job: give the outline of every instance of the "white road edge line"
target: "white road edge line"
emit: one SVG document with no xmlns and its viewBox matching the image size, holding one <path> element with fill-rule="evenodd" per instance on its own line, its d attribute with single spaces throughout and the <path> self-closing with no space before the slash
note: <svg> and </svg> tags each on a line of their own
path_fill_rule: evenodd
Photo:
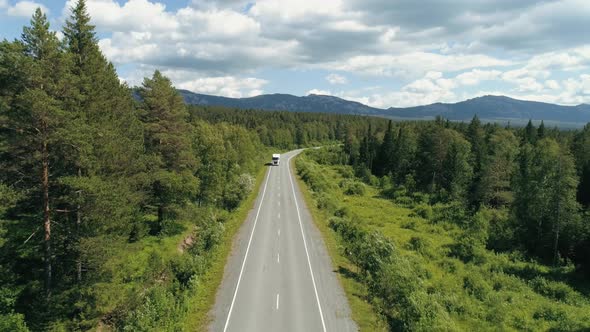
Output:
<svg viewBox="0 0 590 332">
<path fill-rule="evenodd" d="M 294 198 L 296 206 L 299 223 L 304 245 L 308 263 L 313 285 L 318 307 L 321 319 L 323 330 L 323 332 L 326 332 L 326 328 L 322 310 L 318 294 L 314 276 L 307 247 L 304 233 L 301 218 L 297 199 L 294 187 L 293 178 L 292 180 L 293 175 L 290 171 L 290 160 L 294 157 L 292 156 L 287 159 L 287 168 Z"/>
<path fill-rule="evenodd" d="M 243 262 L 241 268 L 239 276 L 234 293 L 226 321 L 223 332 L 226 332 L 229 322 L 235 301 L 238 290 L 245 265 L 248 255 L 249 250 L 257 223 L 258 218 L 265 195 L 269 178 L 270 178 L 272 167 L 269 167 L 268 175 L 266 180 L 261 199 L 256 215 L 254 223 L 249 239 L 246 251 Z"/>
</svg>

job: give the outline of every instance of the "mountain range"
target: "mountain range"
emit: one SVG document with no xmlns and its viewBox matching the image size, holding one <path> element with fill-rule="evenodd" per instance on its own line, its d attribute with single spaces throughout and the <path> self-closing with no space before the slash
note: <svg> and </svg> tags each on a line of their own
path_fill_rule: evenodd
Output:
<svg viewBox="0 0 590 332">
<path fill-rule="evenodd" d="M 315 112 L 375 116 L 397 119 L 431 119 L 439 115 L 454 121 L 470 121 L 476 113 L 482 121 L 490 122 L 511 123 L 517 125 L 525 123 L 530 119 L 538 121 L 543 120 L 548 124 L 566 127 L 580 127 L 590 121 L 590 105 L 582 104 L 575 106 L 566 106 L 540 102 L 520 100 L 502 96 L 487 95 L 456 103 L 437 103 L 414 107 L 382 109 L 368 106 L 358 102 L 347 100 L 332 96 L 312 94 L 300 97 L 287 94 L 268 94 L 245 98 L 232 98 L 200 94 L 184 90 L 179 90 L 187 104 L 200 105 L 222 106 L 241 109 L 253 109 L 304 112 Z"/>
</svg>

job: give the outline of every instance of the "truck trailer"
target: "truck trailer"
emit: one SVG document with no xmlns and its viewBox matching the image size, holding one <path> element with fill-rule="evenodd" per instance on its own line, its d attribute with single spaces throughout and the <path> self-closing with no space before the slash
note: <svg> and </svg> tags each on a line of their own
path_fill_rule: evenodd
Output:
<svg viewBox="0 0 590 332">
<path fill-rule="evenodd" d="M 278 166 L 280 162 L 280 154 L 273 154 L 272 157 L 272 165 L 274 166 Z"/>
</svg>

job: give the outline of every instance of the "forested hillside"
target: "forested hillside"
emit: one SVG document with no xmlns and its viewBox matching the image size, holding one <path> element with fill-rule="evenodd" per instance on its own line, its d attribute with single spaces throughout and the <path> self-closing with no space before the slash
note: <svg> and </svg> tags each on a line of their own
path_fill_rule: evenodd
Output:
<svg viewBox="0 0 590 332">
<path fill-rule="evenodd" d="M 538 122 L 543 121 L 565 128 L 582 128 L 590 119 L 590 106 L 585 104 L 574 106 L 568 106 L 524 100 L 520 100 L 502 96 L 487 95 L 455 103 L 438 103 L 409 107 L 391 107 L 387 109 L 382 109 L 368 106 L 361 103 L 327 95 L 311 95 L 299 97 L 287 94 L 270 94 L 244 98 L 235 98 L 223 97 L 200 94 L 184 90 L 179 90 L 187 104 L 209 106 L 221 106 L 244 109 L 279 110 L 294 112 L 305 112 L 375 116 L 400 120 L 433 120 L 437 115 L 455 121 L 469 122 L 476 113 L 483 122 L 513 123 L 523 127 L 529 119 Z"/>
<path fill-rule="evenodd" d="M 194 329 L 207 322 L 194 320 L 194 311 L 207 310 L 218 283 L 233 233 L 244 218 L 243 202 L 254 189 L 272 152 L 300 146 L 340 141 L 347 130 L 366 130 L 368 122 L 363 118 L 355 117 L 236 111 L 219 108 L 187 107 L 169 79 L 157 71 L 134 91 L 121 83 L 113 66 L 100 51 L 84 2 L 80 0 L 72 10 L 63 31 L 64 39 L 60 42 L 42 11 L 37 10 L 19 40 L 0 42 L 0 234 L 0 331 L 55 330 L 92 330 L 98 327 L 133 331 Z M 376 126 L 381 120 L 370 120 Z"/>
<path fill-rule="evenodd" d="M 355 313 L 362 312 L 367 301 L 391 330 L 425 331 L 434 330 L 552 330 L 561 331 L 586 330 L 590 328 L 590 162 L 590 125 L 579 131 L 560 131 L 529 125 L 518 130 L 489 124 L 483 126 L 476 116 L 469 124 L 457 124 L 439 118 L 435 122 L 390 123 L 386 129 L 369 128 L 364 132 L 349 131 L 342 147 L 309 151 L 297 161 L 297 170 L 312 192 L 317 218 L 326 235 L 335 237 L 338 243 L 332 251 Z M 356 318 L 367 331 L 379 328 L 379 323 L 365 315 Z"/>
</svg>

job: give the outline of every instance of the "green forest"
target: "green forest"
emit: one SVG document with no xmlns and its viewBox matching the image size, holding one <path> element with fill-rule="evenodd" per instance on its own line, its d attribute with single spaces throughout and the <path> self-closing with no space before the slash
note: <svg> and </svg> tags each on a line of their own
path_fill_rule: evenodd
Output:
<svg viewBox="0 0 590 332">
<path fill-rule="evenodd" d="M 251 207 L 271 154 L 300 147 L 326 146 L 309 150 L 295 160 L 297 171 L 309 190 L 312 212 L 325 237 L 358 324 L 364 330 L 424 331 L 429 330 L 590 330 L 590 125 L 576 132 L 533 126 L 514 128 L 482 123 L 475 117 L 471 123 L 448 122 L 441 118 L 427 122 L 393 122 L 378 118 L 315 113 L 272 112 L 207 106 L 187 106 L 169 79 L 157 70 L 137 88 L 121 83 L 114 66 L 103 56 L 84 0 L 79 0 L 72 9 L 59 38 L 39 8 L 18 40 L 0 42 L 0 331 L 60 331 L 83 330 L 148 331 L 204 330 L 233 237 Z"/>
<path fill-rule="evenodd" d="M 233 235 L 245 217 L 272 153 L 291 148 L 336 142 L 351 128 L 361 131 L 382 120 L 347 116 L 278 112 L 240 111 L 211 107 L 187 107 L 169 79 L 157 71 L 140 86 L 132 88 L 120 82 L 114 67 L 101 52 L 84 0 L 80 0 L 72 10 L 63 29 L 64 40 L 58 39 L 42 10 L 37 10 L 19 40 L 0 42 L 0 235 L 0 331 L 51 331 L 82 330 L 169 331 L 203 329 L 207 313 L 220 280 Z"/>
<path fill-rule="evenodd" d="M 523 128 L 502 127 L 496 124 L 483 124 L 475 116 L 470 123 L 455 123 L 447 121 L 389 123 L 386 127 L 368 127 L 365 132 L 348 131 L 342 146 L 308 151 L 296 161 L 298 172 L 312 194 L 308 199 L 313 207 L 316 221 L 326 237 L 335 239 L 330 249 L 356 319 L 362 330 L 428 331 L 435 330 L 474 330 L 577 331 L 590 330 L 590 125 L 579 131 L 562 131 L 529 124 Z"/>
</svg>

